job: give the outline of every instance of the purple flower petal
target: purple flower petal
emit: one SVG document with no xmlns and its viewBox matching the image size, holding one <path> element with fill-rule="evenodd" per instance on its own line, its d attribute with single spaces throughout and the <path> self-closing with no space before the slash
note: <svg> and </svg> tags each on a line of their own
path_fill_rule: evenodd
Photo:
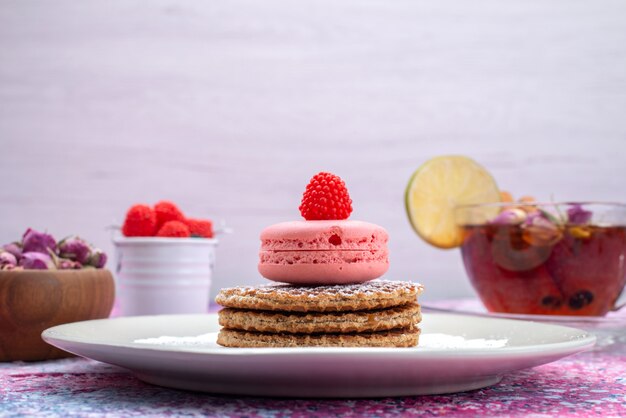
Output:
<svg viewBox="0 0 626 418">
<path fill-rule="evenodd" d="M 24 252 L 18 264 L 25 269 L 33 269 L 42 270 L 55 269 L 54 263 L 49 255 L 37 252 Z"/>
<path fill-rule="evenodd" d="M 499 225 L 516 225 L 522 223 L 526 218 L 526 213 L 523 209 L 511 208 L 504 210 L 495 218 L 491 221 L 492 224 Z"/>
<path fill-rule="evenodd" d="M 583 208 L 581 204 L 574 204 L 569 208 L 567 209 L 568 221 L 571 224 L 581 225 L 582 224 L 587 224 L 591 220 L 592 216 L 592 212 Z"/>
</svg>

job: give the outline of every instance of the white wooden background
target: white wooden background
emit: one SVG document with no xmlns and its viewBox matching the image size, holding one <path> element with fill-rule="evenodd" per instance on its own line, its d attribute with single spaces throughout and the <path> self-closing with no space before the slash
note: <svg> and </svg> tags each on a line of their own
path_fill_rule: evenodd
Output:
<svg viewBox="0 0 626 418">
<path fill-rule="evenodd" d="M 429 299 L 470 295 L 458 251 L 433 250 L 414 235 L 404 214 L 403 191 L 411 172 L 429 157 L 452 152 L 472 156 L 491 170 L 502 188 L 543 198 L 626 200 L 626 2 L 604 0 L 414 1 L 364 0 L 102 1 L 0 1 L 0 9 L 0 241 L 11 241 L 29 226 L 50 231 L 59 237 L 74 232 L 111 251 L 107 225 L 120 221 L 131 203 L 174 199 L 189 214 L 226 220 L 236 233 L 222 238 L 214 287 L 263 282 L 256 270 L 259 231 L 267 224 L 297 218 L 300 196 L 310 176 L 319 170 L 330 170 L 345 178 L 354 201 L 354 218 L 380 223 L 391 232 L 389 278 L 419 280 L 427 285 Z"/>
</svg>

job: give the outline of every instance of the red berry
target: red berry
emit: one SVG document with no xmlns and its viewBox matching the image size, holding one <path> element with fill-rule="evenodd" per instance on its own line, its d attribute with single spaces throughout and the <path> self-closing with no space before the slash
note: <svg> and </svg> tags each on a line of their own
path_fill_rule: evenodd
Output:
<svg viewBox="0 0 626 418">
<path fill-rule="evenodd" d="M 184 222 L 185 218 L 182 212 L 178 208 L 175 204 L 169 201 L 160 201 L 154 205 L 154 210 L 156 214 L 157 222 L 157 230 L 161 228 L 166 222 L 171 221 L 175 221 Z"/>
<path fill-rule="evenodd" d="M 183 222 L 177 221 L 168 221 L 160 228 L 156 236 L 161 237 L 178 237 L 183 238 L 190 237 L 190 231 L 188 227 Z"/>
<path fill-rule="evenodd" d="M 152 208 L 146 205 L 139 204 L 133 206 L 128 210 L 122 229 L 122 234 L 129 237 L 138 236 L 154 236 L 157 222 L 156 215 Z"/>
<path fill-rule="evenodd" d="M 341 178 L 331 173 L 321 172 L 312 177 L 303 195 L 299 209 L 303 217 L 307 220 L 338 220 L 347 219 L 352 211 L 352 202 L 344 182 Z"/>
<path fill-rule="evenodd" d="M 185 222 L 189 229 L 192 237 L 212 238 L 214 234 L 213 233 L 212 222 L 209 220 L 196 219 L 192 219 L 188 218 Z"/>
</svg>

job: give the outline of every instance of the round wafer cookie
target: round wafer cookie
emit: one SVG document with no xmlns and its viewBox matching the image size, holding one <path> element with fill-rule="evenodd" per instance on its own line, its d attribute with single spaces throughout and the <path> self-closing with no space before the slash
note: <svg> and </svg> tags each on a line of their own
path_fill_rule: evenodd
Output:
<svg viewBox="0 0 626 418">
<path fill-rule="evenodd" d="M 246 286 L 222 289 L 216 297 L 216 302 L 224 307 L 244 309 L 299 312 L 316 312 L 353 311 L 379 309 L 410 304 L 415 302 L 417 297 L 423 290 L 422 285 L 410 282 L 377 280 L 359 284 L 310 286 L 290 285 L 283 284 L 277 285 Z"/>
<path fill-rule="evenodd" d="M 289 333 L 337 333 L 366 332 L 386 330 L 397 328 L 412 328 L 421 321 L 420 306 L 416 303 L 402 306 L 377 310 L 349 312 L 326 312 L 322 313 L 312 312 L 303 313 L 299 312 L 286 312 L 243 310 L 232 308 L 224 308 L 219 313 L 219 322 L 223 327 L 240 330 L 278 333 L 282 332 Z"/>
<path fill-rule="evenodd" d="M 412 347 L 418 344 L 420 329 L 416 327 L 412 329 L 400 329 L 378 332 L 342 334 L 302 334 L 266 333 L 232 330 L 223 328 L 218 335 L 217 343 L 223 346 L 246 348 L 272 347 L 276 348 L 281 347 Z"/>
</svg>

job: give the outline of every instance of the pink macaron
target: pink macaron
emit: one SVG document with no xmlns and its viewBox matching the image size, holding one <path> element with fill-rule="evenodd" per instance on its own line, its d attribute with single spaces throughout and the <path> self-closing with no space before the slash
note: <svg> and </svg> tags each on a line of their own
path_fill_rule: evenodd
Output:
<svg viewBox="0 0 626 418">
<path fill-rule="evenodd" d="M 346 220 L 321 220 L 319 221 L 297 221 L 278 223 L 265 228 L 261 234 L 261 243 L 259 271 L 265 278 L 275 281 L 296 284 L 336 284 L 361 283 L 380 277 L 387 271 L 389 266 L 387 245 L 388 235 L 385 229 L 375 224 L 360 221 Z"/>
</svg>

